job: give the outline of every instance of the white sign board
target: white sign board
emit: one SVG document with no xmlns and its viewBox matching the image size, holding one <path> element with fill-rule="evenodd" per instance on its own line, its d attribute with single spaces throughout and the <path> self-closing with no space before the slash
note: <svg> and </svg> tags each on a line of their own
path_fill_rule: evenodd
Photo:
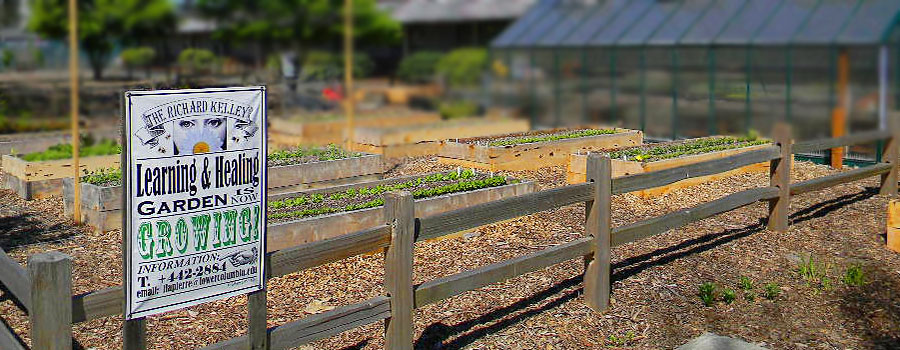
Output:
<svg viewBox="0 0 900 350">
<path fill-rule="evenodd" d="M 136 91 L 125 93 L 125 119 L 123 165 L 124 214 L 126 319 L 138 318 L 259 290 L 264 287 L 266 171 L 266 96 L 264 87 Z"/>
</svg>

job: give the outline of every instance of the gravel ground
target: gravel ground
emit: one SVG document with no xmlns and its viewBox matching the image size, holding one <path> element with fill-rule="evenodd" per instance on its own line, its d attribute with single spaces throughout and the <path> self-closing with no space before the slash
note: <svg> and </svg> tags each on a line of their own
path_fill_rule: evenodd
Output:
<svg viewBox="0 0 900 350">
<path fill-rule="evenodd" d="M 884 231 L 887 197 L 877 195 L 875 178 L 795 197 L 792 202 L 792 226 L 787 233 L 769 232 L 759 222 L 766 214 L 765 204 L 753 205 L 692 224 L 664 234 L 613 249 L 614 280 L 611 309 L 599 315 L 583 305 L 581 283 L 582 262 L 577 259 L 473 291 L 416 310 L 417 349 L 570 349 L 620 347 L 640 349 L 673 348 L 707 331 L 756 342 L 775 349 L 900 348 L 900 255 L 884 249 Z M 74 256 L 75 294 L 120 283 L 119 233 L 94 234 L 62 222 L 60 198 L 25 203 L 6 190 L 0 194 L 3 247 L 20 263 L 36 252 L 57 249 Z M 415 283 L 515 257 L 582 236 L 583 205 L 575 205 L 477 229 L 468 236 L 416 244 Z M 344 260 L 269 281 L 269 326 L 279 325 L 338 306 L 358 302 L 383 294 L 383 256 L 379 253 Z M 149 318 L 149 340 L 153 349 L 191 349 L 246 333 L 246 298 L 238 297 Z M 622 225 L 705 202 L 731 193 L 769 183 L 765 174 L 744 174 L 646 199 L 631 195 L 614 196 L 614 225 Z M 120 320 L 114 316 L 75 325 L 75 339 L 86 348 L 120 348 Z M 380 321 L 312 344 L 303 349 L 378 349 L 384 346 Z M 698 286 L 706 281 L 736 289 L 741 275 L 753 279 L 758 297 L 750 302 L 740 293 L 735 303 L 705 307 L 697 296 Z M 810 254 L 829 265 L 833 287 L 825 290 L 805 282 L 797 272 L 799 259 Z M 396 161 L 388 173 L 393 176 L 455 168 L 438 164 L 433 157 Z M 536 181 L 543 188 L 564 185 L 565 169 L 559 168 L 505 174 Z M 28 335 L 27 317 L 8 300 L 0 302 L 0 314 L 21 335 Z M 834 173 L 826 167 L 798 162 L 793 173 L 794 182 Z M 858 288 L 845 285 L 840 280 L 847 267 L 859 264 L 864 270 L 867 282 Z M 762 298 L 762 284 L 777 283 L 782 293 L 773 300 Z"/>
</svg>

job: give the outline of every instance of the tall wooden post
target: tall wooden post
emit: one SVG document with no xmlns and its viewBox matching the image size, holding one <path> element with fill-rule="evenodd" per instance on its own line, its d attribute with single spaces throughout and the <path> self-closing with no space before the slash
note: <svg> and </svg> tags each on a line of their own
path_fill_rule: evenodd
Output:
<svg viewBox="0 0 900 350">
<path fill-rule="evenodd" d="M 849 57 L 846 49 L 842 49 L 839 54 L 837 68 L 837 104 L 832 112 L 832 137 L 840 137 L 846 135 L 846 117 L 849 110 L 849 97 L 848 93 L 849 71 Z M 833 168 L 838 169 L 842 168 L 844 156 L 844 146 L 831 149 L 830 163 Z"/>
<path fill-rule="evenodd" d="M 883 153 L 882 162 L 891 164 L 891 170 L 887 173 L 882 174 L 881 181 L 880 194 L 887 195 L 894 197 L 898 197 L 898 166 L 900 154 L 900 121 L 896 114 L 892 114 L 888 117 L 887 124 L 888 130 L 891 130 L 891 137 L 884 141 L 883 146 Z"/>
<path fill-rule="evenodd" d="M 589 256 L 584 278 L 584 291 L 585 303 L 593 310 L 599 312 L 607 310 L 609 306 L 611 282 L 611 247 L 610 243 L 611 225 L 611 162 L 609 158 L 592 152 L 587 158 L 586 181 L 595 184 L 591 200 L 586 202 L 585 215 L 585 233 L 593 237 L 593 253 Z"/>
<path fill-rule="evenodd" d="M 32 304 L 29 312 L 31 327 L 32 349 L 53 350 L 72 350 L 72 279 L 71 272 L 72 268 L 71 257 L 61 252 L 52 251 L 29 256 L 27 265 L 32 282 L 31 293 Z"/>
<path fill-rule="evenodd" d="M 269 350 L 269 340 L 267 326 L 267 291 L 265 288 L 261 290 L 247 294 L 248 302 L 248 307 L 249 329 L 248 334 L 250 350 Z M 266 271 L 270 271 L 267 267 Z"/>
<path fill-rule="evenodd" d="M 412 195 L 406 191 L 386 193 L 384 210 L 386 223 L 391 226 L 391 242 L 385 253 L 385 289 L 390 297 L 391 317 L 386 320 L 385 331 L 385 348 L 388 350 L 413 349 L 413 341 L 414 294 L 413 285 L 413 255 L 415 239 L 415 226 L 414 201 Z"/>
<path fill-rule="evenodd" d="M 80 159 L 79 150 L 80 137 L 78 119 L 79 119 L 78 64 L 78 43 L 77 39 L 78 19 L 76 0 L 68 0 L 68 10 L 69 31 L 68 35 L 69 47 L 69 66 L 70 88 L 70 100 L 72 156 L 72 168 L 74 172 L 74 190 L 73 195 L 74 203 L 74 210 L 73 214 L 75 223 L 81 223 L 82 219 L 81 217 L 80 182 Z"/>
<path fill-rule="evenodd" d="M 785 232 L 788 228 L 789 223 L 788 218 L 790 210 L 790 174 L 792 166 L 792 131 L 790 125 L 783 123 L 779 123 L 774 126 L 773 136 L 776 145 L 780 147 L 781 158 L 770 161 L 770 185 L 779 189 L 778 197 L 769 201 L 769 209 L 768 228 L 773 231 L 780 232 Z"/>
<path fill-rule="evenodd" d="M 345 110 L 347 121 L 347 130 L 346 134 L 347 138 L 346 149 L 350 150 L 352 146 L 354 137 L 354 124 L 355 110 L 353 80 L 353 68 L 354 64 L 353 59 L 354 52 L 353 37 L 353 0 L 344 0 L 344 35 L 345 91 Z"/>
</svg>

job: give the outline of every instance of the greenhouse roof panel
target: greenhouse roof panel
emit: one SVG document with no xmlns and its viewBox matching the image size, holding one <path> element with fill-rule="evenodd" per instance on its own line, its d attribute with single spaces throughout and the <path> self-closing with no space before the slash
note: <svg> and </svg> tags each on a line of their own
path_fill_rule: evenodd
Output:
<svg viewBox="0 0 900 350">
<path fill-rule="evenodd" d="M 748 2 L 729 22 L 720 34 L 714 39 L 714 44 L 747 44 L 758 30 L 766 21 L 774 11 L 778 11 L 777 10 L 784 0 L 748 0 Z"/>
<path fill-rule="evenodd" d="M 511 45 L 526 31 L 531 28 L 532 23 L 539 20 L 544 16 L 544 12 L 550 7 L 555 5 L 560 0 L 541 0 L 516 21 L 505 29 L 502 33 L 493 40 L 491 44 L 492 47 L 506 47 Z"/>
<path fill-rule="evenodd" d="M 714 1 L 706 12 L 681 39 L 681 44 L 696 45 L 701 45 L 708 44 L 714 41 L 717 35 L 726 29 L 732 18 L 736 16 L 748 3 L 755 0 L 739 0 L 737 1 Z"/>
<path fill-rule="evenodd" d="M 643 16 L 655 5 L 656 0 L 632 0 L 631 5 L 619 12 L 615 17 L 610 20 L 609 24 L 605 26 L 589 41 L 588 45 L 612 45 L 627 31 L 637 22 L 642 20 Z"/>
<path fill-rule="evenodd" d="M 630 26 L 628 30 L 620 36 L 616 43 L 619 45 L 643 45 L 656 31 L 659 28 L 682 6 L 683 1 L 652 1 L 653 4 L 635 24 Z"/>
<path fill-rule="evenodd" d="M 595 34 L 603 28 L 627 6 L 638 2 L 635 1 L 622 0 L 610 0 L 604 2 L 593 11 L 591 11 L 588 17 L 564 39 L 559 42 L 564 46 L 581 46 L 588 42 Z"/>
<path fill-rule="evenodd" d="M 789 44 L 796 33 L 803 28 L 808 19 L 816 10 L 822 0 L 785 0 L 778 10 L 766 22 L 756 36 L 749 38 L 753 44 L 772 45 L 776 45 Z"/>
<path fill-rule="evenodd" d="M 580 4 L 569 4 L 562 7 L 562 17 L 556 25 L 536 43 L 540 46 L 550 46 L 559 45 L 561 41 L 565 39 L 575 29 L 583 22 L 585 18 L 592 14 L 594 8 Z"/>
<path fill-rule="evenodd" d="M 849 19 L 853 16 L 859 5 L 859 1 L 833 0 L 823 0 L 814 13 L 812 13 L 804 27 L 795 35 L 791 41 L 798 44 L 827 44 L 833 41 L 843 28 Z"/>
<path fill-rule="evenodd" d="M 735 2 L 727 0 L 687 0 L 668 20 L 662 27 L 657 30 L 647 43 L 653 45 L 672 45 L 677 43 L 698 21 L 710 7 L 713 2 Z"/>
<path fill-rule="evenodd" d="M 844 29 L 835 39 L 836 42 L 847 44 L 864 44 L 877 43 L 882 41 L 884 33 L 893 26 L 895 19 L 900 11 L 900 1 L 894 0 L 866 0 L 861 3 L 859 8 L 849 21 Z"/>
<path fill-rule="evenodd" d="M 528 47 L 537 45 L 538 41 L 541 39 L 558 24 L 564 15 L 563 7 L 558 4 L 556 6 L 552 6 L 544 10 L 543 16 L 538 20 L 534 21 L 530 26 L 518 39 L 513 42 L 513 46 L 520 47 Z"/>
</svg>

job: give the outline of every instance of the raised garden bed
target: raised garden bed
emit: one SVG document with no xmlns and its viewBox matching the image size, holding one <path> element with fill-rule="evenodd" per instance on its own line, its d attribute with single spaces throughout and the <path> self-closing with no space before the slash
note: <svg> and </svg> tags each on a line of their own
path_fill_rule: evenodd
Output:
<svg viewBox="0 0 900 350">
<path fill-rule="evenodd" d="M 269 196 L 269 220 L 267 249 L 271 251 L 290 247 L 298 244 L 330 238 L 384 224 L 382 194 L 395 188 L 411 191 L 416 199 L 416 217 L 423 217 L 472 205 L 533 192 L 534 183 L 500 176 L 478 174 L 468 171 L 450 172 L 395 178 L 325 189 Z"/>
<path fill-rule="evenodd" d="M 332 144 L 323 149 L 312 149 L 298 148 L 270 153 L 268 157 L 268 165 L 267 184 L 270 195 L 312 188 L 319 188 L 380 179 L 383 175 L 383 167 L 382 156 L 357 152 L 350 152 L 342 150 Z"/>
<path fill-rule="evenodd" d="M 505 119 L 496 119 L 468 118 L 429 124 L 388 128 L 373 128 L 359 127 L 354 130 L 353 150 L 383 155 L 387 158 L 399 158 L 439 154 L 443 140 L 454 138 L 466 138 L 502 134 L 524 132 L 530 130 L 529 122 L 525 120 Z"/>
<path fill-rule="evenodd" d="M 3 169 L 3 188 L 11 189 L 21 197 L 27 200 L 53 195 L 62 194 L 63 178 L 73 177 L 72 164 L 72 150 L 70 144 L 58 144 L 42 152 L 32 153 L 21 155 L 4 155 L 2 159 Z M 80 149 L 79 173 L 86 174 L 100 169 L 111 168 L 119 168 L 121 156 L 119 154 L 121 150 L 113 141 L 106 140 L 93 144 L 88 144 Z"/>
<path fill-rule="evenodd" d="M 767 147 L 771 141 L 734 137 L 712 137 L 683 140 L 659 143 L 608 151 L 612 165 L 612 176 L 617 177 L 672 168 L 714 159 L 722 158 L 745 152 Z M 663 195 L 673 190 L 690 186 L 734 175 L 739 173 L 768 171 L 770 162 L 761 162 L 718 174 L 682 180 L 666 186 L 640 191 L 636 194 L 643 196 L 656 196 Z M 571 184 L 585 182 L 587 153 L 570 154 L 567 169 L 567 182 Z"/>
<path fill-rule="evenodd" d="M 10 134 L 6 134 L 0 135 L 0 155 L 7 155 L 31 153 L 44 151 L 55 145 L 71 142 L 71 132 L 65 131 L 54 131 L 52 132 L 37 132 Z M 116 138 L 118 133 L 117 129 L 110 128 L 104 129 L 87 130 L 95 138 Z M 2 166 L 2 161 L 0 161 L 0 166 Z"/>
<path fill-rule="evenodd" d="M 578 128 L 554 129 L 516 133 L 494 136 L 447 140 L 442 143 L 439 160 L 443 163 L 455 164 L 493 171 L 503 170 L 512 171 L 533 170 L 553 166 L 566 165 L 568 154 L 641 145 L 643 141 L 642 131 L 616 128 L 596 128 L 582 127 Z"/>
<path fill-rule="evenodd" d="M 300 144 L 321 145 L 333 143 L 340 143 L 344 141 L 344 132 L 347 126 L 347 122 L 343 115 L 332 114 L 319 116 L 309 116 L 301 118 L 285 119 L 273 118 L 269 120 L 270 125 L 269 132 L 269 141 L 275 147 L 288 147 Z M 405 115 L 401 113 L 393 113 L 389 115 L 365 115 L 357 116 L 354 120 L 354 126 L 363 127 L 392 127 L 410 125 L 433 123 L 440 121 L 441 117 L 437 113 L 414 114 Z"/>
</svg>

